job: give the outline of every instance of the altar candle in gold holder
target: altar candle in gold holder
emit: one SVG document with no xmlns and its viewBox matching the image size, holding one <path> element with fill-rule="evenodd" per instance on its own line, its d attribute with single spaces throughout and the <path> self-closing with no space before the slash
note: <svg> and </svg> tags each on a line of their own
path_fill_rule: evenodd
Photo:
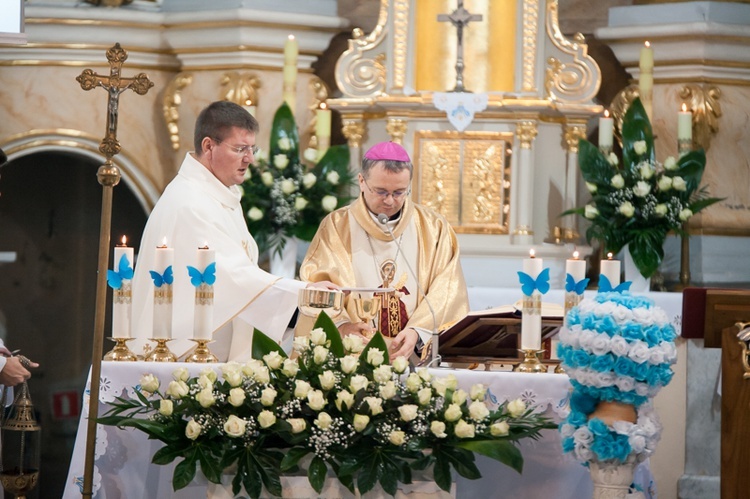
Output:
<svg viewBox="0 0 750 499">
<path fill-rule="evenodd" d="M 298 57 L 298 43 L 294 35 L 290 34 L 285 44 L 284 49 L 283 82 L 283 99 L 288 105 L 293 113 L 295 112 L 296 102 L 297 59 Z"/>
<path fill-rule="evenodd" d="M 529 295 L 524 294 L 523 300 L 522 313 L 521 350 L 541 350 L 541 294 L 536 289 Z M 543 270 L 543 259 L 535 257 L 535 252 L 532 248 L 529 253 L 529 258 L 523 259 L 523 272 L 535 280 Z"/>
<path fill-rule="evenodd" d="M 163 244 L 157 247 L 154 262 L 155 267 L 151 273 L 154 284 L 153 330 L 152 338 L 157 339 L 170 339 L 172 336 L 172 305 L 173 291 L 172 287 L 173 279 L 174 249 L 167 246 L 166 238 L 164 238 Z"/>
<path fill-rule="evenodd" d="M 648 116 L 650 121 L 652 121 L 652 108 L 653 80 L 654 55 L 650 42 L 646 41 L 641 49 L 639 61 L 639 78 L 638 82 L 640 99 Z"/>
<path fill-rule="evenodd" d="M 599 118 L 599 129 L 598 134 L 599 148 L 603 153 L 608 154 L 612 151 L 613 143 L 613 139 L 614 121 L 608 110 L 605 110 L 604 115 Z"/>
<path fill-rule="evenodd" d="M 113 272 L 118 275 L 119 283 L 119 287 L 113 287 L 112 328 L 112 338 L 131 338 L 131 327 L 132 281 L 134 255 L 133 248 L 127 246 L 127 240 L 126 236 L 122 236 L 121 243 L 115 246 L 114 251 Z"/>
<path fill-rule="evenodd" d="M 195 300 L 194 319 L 193 338 L 197 340 L 211 340 L 213 331 L 213 314 L 214 292 L 213 285 L 203 281 L 195 289 Z M 206 243 L 203 247 L 198 248 L 196 256 L 197 269 L 203 273 L 204 279 L 208 277 L 206 274 L 210 272 L 208 268 L 211 264 L 215 264 L 215 250 L 210 249 Z"/>
<path fill-rule="evenodd" d="M 330 145 L 331 129 L 331 110 L 327 108 L 326 103 L 321 103 L 320 107 L 316 112 L 316 120 L 315 129 L 317 140 L 318 156 L 318 160 L 324 156 Z"/>
<path fill-rule="evenodd" d="M 256 116 L 256 107 L 250 99 L 247 99 L 242 107 L 251 115 L 254 117 Z"/>
<path fill-rule="evenodd" d="M 621 261 L 613 259 L 613 254 L 608 252 L 607 259 L 600 261 L 600 275 L 606 276 L 613 288 L 620 284 L 620 273 L 621 269 L 620 262 Z"/>
<path fill-rule="evenodd" d="M 692 150 L 692 112 L 688 110 L 686 104 L 682 103 L 681 109 L 678 113 L 678 128 L 677 132 L 678 142 L 678 150 L 680 154 L 684 154 Z"/>
</svg>

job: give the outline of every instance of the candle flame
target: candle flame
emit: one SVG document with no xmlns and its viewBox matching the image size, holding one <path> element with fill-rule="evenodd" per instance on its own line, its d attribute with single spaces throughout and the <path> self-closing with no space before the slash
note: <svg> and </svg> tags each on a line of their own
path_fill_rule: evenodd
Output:
<svg viewBox="0 0 750 499">
<path fill-rule="evenodd" d="M 687 112 L 687 107 L 685 103 L 682 103 L 681 110 L 682 108 L 682 112 Z"/>
<path fill-rule="evenodd" d="M 529 254 L 530 258 L 535 258 L 535 251 L 533 248 L 529 250 Z"/>
<path fill-rule="evenodd" d="M 604 117 L 607 118 L 611 117 L 610 116 L 609 110 L 607 109 L 605 109 L 604 113 Z"/>
<path fill-rule="evenodd" d="M 327 109 L 327 106 L 325 102 L 322 102 L 320 105 L 320 109 L 323 110 Z"/>
<path fill-rule="evenodd" d="M 649 41 L 645 41 L 644 46 L 647 48 L 649 48 L 651 45 Z"/>
<path fill-rule="evenodd" d="M 157 248 L 167 248 L 167 241 L 166 237 L 163 237 L 162 244 Z"/>
<path fill-rule="evenodd" d="M 612 260 L 613 258 L 613 253 L 609 252 L 608 254 L 607 252 L 607 258 L 608 260 Z"/>
<path fill-rule="evenodd" d="M 252 101 L 251 99 L 247 99 L 245 102 L 245 105 L 248 106 L 252 106 Z"/>
<path fill-rule="evenodd" d="M 127 238 L 124 234 L 121 239 L 122 245 L 125 246 L 126 246 L 127 240 Z"/>
<path fill-rule="evenodd" d="M 573 257 L 576 261 L 577 260 L 579 259 L 579 255 L 580 255 L 578 251 L 574 251 L 573 253 Z"/>
<path fill-rule="evenodd" d="M 201 250 L 208 250 L 209 248 L 207 241 L 206 240 L 202 246 L 197 249 Z"/>
<path fill-rule="evenodd" d="M 290 40 L 290 41 L 295 39 L 295 36 L 293 34 L 289 34 L 288 36 L 288 40 Z"/>
</svg>

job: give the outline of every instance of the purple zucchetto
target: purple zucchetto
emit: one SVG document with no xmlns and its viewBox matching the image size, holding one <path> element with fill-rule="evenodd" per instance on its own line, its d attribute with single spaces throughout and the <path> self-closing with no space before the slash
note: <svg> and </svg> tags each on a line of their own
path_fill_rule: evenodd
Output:
<svg viewBox="0 0 750 499">
<path fill-rule="evenodd" d="M 410 158 L 406 150 L 399 144 L 392 142 L 381 142 L 374 145 L 365 153 L 364 158 L 371 160 L 378 161 L 382 160 L 389 161 L 410 162 Z"/>
</svg>

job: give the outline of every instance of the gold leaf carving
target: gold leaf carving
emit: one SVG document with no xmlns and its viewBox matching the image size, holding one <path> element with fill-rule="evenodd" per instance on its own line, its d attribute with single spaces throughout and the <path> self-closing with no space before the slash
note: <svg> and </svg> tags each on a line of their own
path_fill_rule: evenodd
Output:
<svg viewBox="0 0 750 499">
<path fill-rule="evenodd" d="M 386 130 L 390 137 L 392 141 L 399 144 L 403 144 L 403 137 L 405 136 L 407 129 L 407 123 L 405 120 L 394 118 L 389 118 L 386 126 Z"/>
<path fill-rule="evenodd" d="M 167 86 L 163 97 L 162 108 L 168 134 L 173 150 L 177 151 L 180 147 L 179 126 L 179 108 L 182 102 L 181 95 L 182 90 L 192 83 L 193 77 L 192 73 L 178 73 L 170 82 Z"/>
<path fill-rule="evenodd" d="M 360 148 L 361 146 L 365 131 L 364 121 L 359 120 L 343 120 L 342 133 L 347 139 L 349 147 L 354 148 Z"/>
<path fill-rule="evenodd" d="M 538 132 L 536 123 L 531 121 L 521 121 L 517 123 L 516 132 L 518 136 L 521 143 L 521 147 L 525 149 L 530 149 L 531 143 L 535 138 Z"/>
<path fill-rule="evenodd" d="M 705 150 L 709 149 L 712 137 L 719 131 L 718 120 L 722 115 L 721 106 L 719 100 L 721 96 L 721 92 L 718 87 L 711 85 L 698 85 L 690 84 L 683 87 L 680 91 L 680 98 L 684 100 L 688 109 L 692 110 L 693 144 Z"/>
<path fill-rule="evenodd" d="M 262 86 L 258 77 L 249 73 L 227 72 L 222 75 L 221 80 L 221 85 L 225 88 L 219 98 L 244 106 L 249 106 L 253 105 L 257 106 L 258 102 L 257 89 Z"/>
</svg>

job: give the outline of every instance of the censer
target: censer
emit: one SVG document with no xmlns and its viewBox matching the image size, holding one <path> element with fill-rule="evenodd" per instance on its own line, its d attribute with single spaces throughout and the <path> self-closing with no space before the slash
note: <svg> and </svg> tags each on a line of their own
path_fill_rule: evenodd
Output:
<svg viewBox="0 0 750 499">
<path fill-rule="evenodd" d="M 34 488 L 38 482 L 39 473 L 41 428 L 35 418 L 33 405 L 29 395 L 28 386 L 25 381 L 20 387 L 19 392 L 9 410 L 8 417 L 3 420 L 1 428 L 2 462 L 2 469 L 0 473 L 0 482 L 6 492 L 14 494 L 17 499 L 25 499 L 25 494 Z"/>
</svg>

